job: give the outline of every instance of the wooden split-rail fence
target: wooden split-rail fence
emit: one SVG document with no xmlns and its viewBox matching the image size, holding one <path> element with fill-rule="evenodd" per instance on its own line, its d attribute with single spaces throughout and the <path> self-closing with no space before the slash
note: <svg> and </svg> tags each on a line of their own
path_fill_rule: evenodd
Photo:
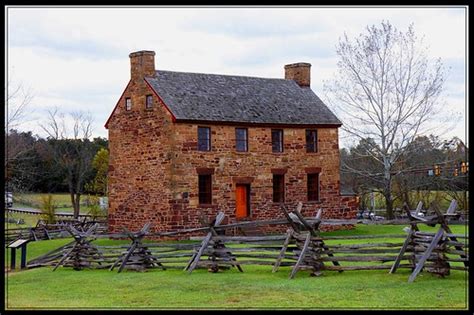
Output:
<svg viewBox="0 0 474 315">
<path fill-rule="evenodd" d="M 107 233 L 107 225 L 104 221 L 82 220 L 84 221 L 76 220 L 59 220 L 55 223 L 47 223 L 43 220 L 40 219 L 35 226 L 29 227 L 6 229 L 4 243 L 9 244 L 19 239 L 27 239 L 31 241 L 46 240 L 65 237 L 70 237 L 70 235 L 65 228 L 68 226 L 72 226 L 78 229 L 86 230 L 97 223 L 99 224 L 95 232 L 103 234 Z"/>
<path fill-rule="evenodd" d="M 444 277 L 452 270 L 468 270 L 468 235 L 454 235 L 449 227 L 450 220 L 458 217 L 455 213 L 456 203 L 454 199 L 445 215 L 438 211 L 434 216 L 421 218 L 413 215 L 406 209 L 409 219 L 406 234 L 357 235 L 339 236 L 321 236 L 320 225 L 337 220 L 322 220 L 322 209 L 313 217 L 304 217 L 301 213 L 301 202 L 293 212 L 282 206 L 284 219 L 262 221 L 242 222 L 222 225 L 225 215 L 220 211 L 213 221 L 200 220 L 204 227 L 176 231 L 151 233 L 149 223 L 136 233 L 125 230 L 124 233 L 110 234 L 94 234 L 96 226 L 92 226 L 86 231 L 80 231 L 74 228 L 67 228 L 74 241 L 28 262 L 28 267 L 52 266 L 55 271 L 59 266 L 72 267 L 79 270 L 85 268 L 106 268 L 112 271 L 117 268 L 119 273 L 126 269 L 143 271 L 154 268 L 165 269 L 180 269 L 188 273 L 200 268 L 213 272 L 235 268 L 239 272 L 244 272 L 248 265 L 270 266 L 272 272 L 278 272 L 283 267 L 290 267 L 289 279 L 294 278 L 299 271 L 308 270 L 311 276 L 321 276 L 324 271 L 387 270 L 392 273 L 401 268 L 410 268 L 412 273 L 409 279 L 411 283 L 422 270 Z M 286 233 L 278 235 L 261 235 L 255 236 L 225 235 L 226 231 L 240 227 L 262 226 L 271 224 L 284 224 L 288 226 Z M 194 236 L 187 241 L 163 241 L 159 242 L 143 239 L 147 236 L 173 236 L 204 231 L 205 236 L 198 237 Z M 111 245 L 101 245 L 102 238 L 128 240 L 129 244 Z M 438 226 L 437 232 L 421 232 L 418 225 Z M 346 220 L 339 220 L 339 224 L 351 224 Z"/>
</svg>

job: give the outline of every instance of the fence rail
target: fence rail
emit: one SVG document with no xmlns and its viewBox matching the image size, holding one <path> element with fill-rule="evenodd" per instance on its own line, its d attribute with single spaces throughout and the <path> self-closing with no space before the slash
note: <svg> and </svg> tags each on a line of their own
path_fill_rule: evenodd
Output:
<svg viewBox="0 0 474 315">
<path fill-rule="evenodd" d="M 103 221 L 93 221 L 65 220 L 61 220 L 54 224 L 45 223 L 43 220 L 38 220 L 37 224 L 33 227 L 13 228 L 5 230 L 4 244 L 8 244 L 19 239 L 28 239 L 31 241 L 46 240 L 58 238 L 70 237 L 65 228 L 68 224 L 82 229 L 87 229 L 91 225 L 99 222 L 99 226 L 97 230 L 97 234 L 103 234 L 107 233 L 107 223 Z"/>
<path fill-rule="evenodd" d="M 13 212 L 20 213 L 36 215 L 40 215 L 42 214 L 41 210 L 37 209 L 30 209 L 10 208 L 6 208 L 5 210 L 9 212 Z M 74 213 L 64 212 L 57 212 L 56 211 L 55 216 L 60 217 L 74 217 Z M 78 216 L 81 217 L 87 217 L 92 218 L 90 217 L 101 218 L 105 218 L 108 216 L 92 216 L 94 215 L 80 213 Z"/>
</svg>

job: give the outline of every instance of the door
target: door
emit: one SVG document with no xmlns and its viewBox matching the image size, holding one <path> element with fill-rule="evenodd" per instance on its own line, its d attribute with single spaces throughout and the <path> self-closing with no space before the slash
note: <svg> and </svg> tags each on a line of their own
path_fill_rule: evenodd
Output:
<svg viewBox="0 0 474 315">
<path fill-rule="evenodd" d="M 250 204 L 249 199 L 249 195 L 250 189 L 249 185 L 245 185 L 237 184 L 236 187 L 236 218 L 244 218 L 249 216 Z"/>
</svg>

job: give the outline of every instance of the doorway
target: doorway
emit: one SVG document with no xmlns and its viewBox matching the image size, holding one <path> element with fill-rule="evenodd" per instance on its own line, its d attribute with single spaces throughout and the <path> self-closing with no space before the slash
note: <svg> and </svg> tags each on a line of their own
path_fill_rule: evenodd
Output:
<svg viewBox="0 0 474 315">
<path fill-rule="evenodd" d="M 246 218 L 250 216 L 250 185 L 246 184 L 237 184 L 236 187 L 236 212 L 235 214 L 237 219 L 239 219 Z"/>
</svg>

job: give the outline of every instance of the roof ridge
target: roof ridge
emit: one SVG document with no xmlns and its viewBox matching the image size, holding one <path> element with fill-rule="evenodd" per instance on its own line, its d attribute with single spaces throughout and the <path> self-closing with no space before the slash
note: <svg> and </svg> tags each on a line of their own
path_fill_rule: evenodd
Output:
<svg viewBox="0 0 474 315">
<path fill-rule="evenodd" d="M 294 80 L 282 78 L 276 78 L 260 77 L 252 76 L 240 75 L 220 74 L 207 73 L 195 72 L 178 71 L 166 70 L 155 70 L 155 72 L 169 72 L 173 73 L 192 74 L 218 76 L 234 77 L 245 78 L 261 79 L 270 80 L 288 81 L 292 81 Z M 146 77 L 149 78 L 153 78 L 151 77 Z"/>
</svg>

